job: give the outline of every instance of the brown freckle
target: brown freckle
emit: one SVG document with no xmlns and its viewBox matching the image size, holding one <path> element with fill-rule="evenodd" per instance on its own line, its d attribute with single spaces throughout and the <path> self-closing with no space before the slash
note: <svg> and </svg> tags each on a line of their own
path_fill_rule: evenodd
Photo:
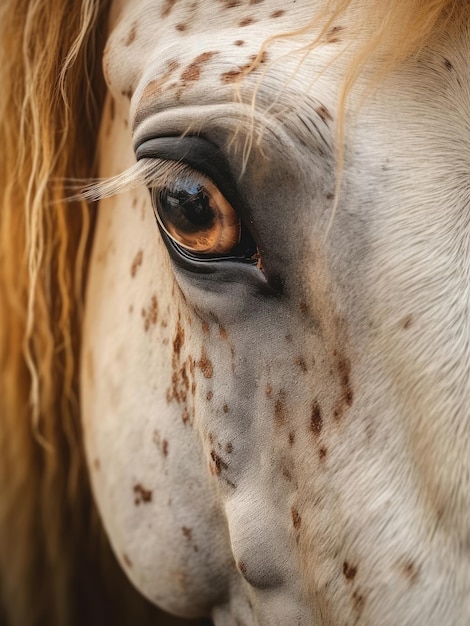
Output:
<svg viewBox="0 0 470 626">
<path fill-rule="evenodd" d="M 134 259 L 132 263 L 130 273 L 131 273 L 131 277 L 135 277 L 136 274 L 138 269 L 142 264 L 143 260 L 143 251 L 139 250 Z"/>
<path fill-rule="evenodd" d="M 208 334 L 210 330 L 209 325 L 208 326 L 207 322 L 203 321 L 202 324 L 202 329 L 205 334 Z"/>
<path fill-rule="evenodd" d="M 285 420 L 286 414 L 286 399 L 287 395 L 285 391 L 281 389 L 279 393 L 275 403 L 274 412 L 275 420 L 278 425 L 282 424 Z"/>
<path fill-rule="evenodd" d="M 240 572 L 245 576 L 246 574 L 246 567 L 243 561 L 238 561 L 237 566 Z"/>
<path fill-rule="evenodd" d="M 400 568 L 403 573 L 404 577 L 410 581 L 410 584 L 415 584 L 419 578 L 420 568 L 416 566 L 416 564 L 411 560 L 407 560 L 400 563 Z"/>
<path fill-rule="evenodd" d="M 247 16 L 240 21 L 238 25 L 241 27 L 244 27 L 252 24 L 256 22 L 255 18 L 252 16 Z"/>
<path fill-rule="evenodd" d="M 228 413 L 229 409 L 228 405 L 226 404 L 224 404 L 223 407 L 223 411 L 224 413 Z"/>
<path fill-rule="evenodd" d="M 132 563 L 130 559 L 127 554 L 124 553 L 122 556 L 122 559 L 124 563 L 128 568 L 132 568 Z"/>
<path fill-rule="evenodd" d="M 295 529 L 299 528 L 301 524 L 301 517 L 297 509 L 293 507 L 291 510 L 293 525 Z"/>
<path fill-rule="evenodd" d="M 451 71 L 453 70 L 453 66 L 451 62 L 446 58 L 444 58 L 444 64 L 447 70 Z"/>
<path fill-rule="evenodd" d="M 315 436 L 319 436 L 322 430 L 323 426 L 323 420 L 322 416 L 321 409 L 317 401 L 314 401 L 312 405 L 310 421 L 310 427 Z"/>
<path fill-rule="evenodd" d="M 168 455 L 168 442 L 165 438 L 162 442 L 162 451 L 164 456 L 167 457 Z"/>
<path fill-rule="evenodd" d="M 340 358 L 338 362 L 338 370 L 343 393 L 343 399 L 347 407 L 351 406 L 353 402 L 353 392 L 351 387 L 350 378 L 350 373 L 351 367 L 349 358 Z"/>
<path fill-rule="evenodd" d="M 413 322 L 413 317 L 411 314 L 407 316 L 402 320 L 402 326 L 405 330 L 406 329 L 410 328 Z"/>
<path fill-rule="evenodd" d="M 326 199 L 331 200 L 333 200 L 335 196 L 335 194 L 331 192 L 330 192 L 326 194 Z"/>
<path fill-rule="evenodd" d="M 208 401 L 212 400 L 213 396 L 213 392 L 211 391 L 209 391 L 206 396 L 206 397 Z"/>
<path fill-rule="evenodd" d="M 232 454 L 233 448 L 233 444 L 229 442 L 229 443 L 226 444 L 226 452 L 230 454 L 231 452 Z"/>
<path fill-rule="evenodd" d="M 151 299 L 150 305 L 149 305 L 148 309 L 142 309 L 141 313 L 144 320 L 144 330 L 148 331 L 151 325 L 155 325 L 157 323 L 158 315 L 158 302 L 155 294 Z"/>
<path fill-rule="evenodd" d="M 187 27 L 187 25 L 183 23 L 180 23 L 176 25 L 175 28 L 177 31 L 182 32 L 186 31 Z"/>
<path fill-rule="evenodd" d="M 290 482 L 292 481 L 292 476 L 289 470 L 284 466 L 282 468 L 282 473 L 285 478 Z"/>
<path fill-rule="evenodd" d="M 201 72 L 201 66 L 206 63 L 216 55 L 219 53 L 214 51 L 213 51 L 210 51 L 199 54 L 193 61 L 183 72 L 180 79 L 184 82 L 193 82 L 199 80 Z"/>
<path fill-rule="evenodd" d="M 129 87 L 129 89 L 123 90 L 121 91 L 121 95 L 130 99 L 132 98 L 132 91 Z"/>
<path fill-rule="evenodd" d="M 234 43 L 235 46 L 239 46 L 239 47 L 244 45 L 245 43 L 245 41 L 241 40 L 236 40 Z"/>
<path fill-rule="evenodd" d="M 305 302 L 301 302 L 299 306 L 299 308 L 302 314 L 306 314 L 308 311 L 308 306 Z"/>
<path fill-rule="evenodd" d="M 138 484 L 133 487 L 133 491 L 135 495 L 135 499 L 134 501 L 137 506 L 141 503 L 148 503 L 152 501 L 152 491 L 144 488 L 141 484 Z"/>
<path fill-rule="evenodd" d="M 136 23 L 134 23 L 131 28 L 124 43 L 126 47 L 132 44 L 136 37 Z"/>
<path fill-rule="evenodd" d="M 211 467 L 211 473 L 218 475 L 224 470 L 228 469 L 228 464 L 223 461 L 223 460 L 217 453 L 213 448 L 210 453 L 213 464 Z"/>
<path fill-rule="evenodd" d="M 266 386 L 265 393 L 268 398 L 269 398 L 273 395 L 272 394 L 273 389 L 271 384 L 269 384 Z"/>
<path fill-rule="evenodd" d="M 188 527 L 184 526 L 182 528 L 182 532 L 183 534 L 189 542 L 192 538 L 192 529 Z"/>
<path fill-rule="evenodd" d="M 270 17 L 273 18 L 277 18 L 282 16 L 285 14 L 285 10 L 277 10 L 272 13 L 271 13 Z"/>
<path fill-rule="evenodd" d="M 357 613 L 361 614 L 364 608 L 365 604 L 365 600 L 364 595 L 360 594 L 358 590 L 355 590 L 352 595 L 353 600 L 354 608 Z"/>
<path fill-rule="evenodd" d="M 290 343 L 293 341 L 292 335 L 291 334 L 287 334 L 285 337 L 286 341 Z"/>
<path fill-rule="evenodd" d="M 289 445 L 293 445 L 295 441 L 295 434 L 294 432 L 290 432 L 288 437 Z"/>
<path fill-rule="evenodd" d="M 213 433 L 209 432 L 208 437 L 210 443 L 213 444 L 214 442 L 214 437 Z"/>
<path fill-rule="evenodd" d="M 321 105 L 315 109 L 316 112 L 325 124 L 329 121 L 333 121 L 333 118 L 328 110 L 324 105 Z"/>
<path fill-rule="evenodd" d="M 174 6 L 176 2 L 176 0 L 165 0 L 165 2 L 162 8 L 161 12 L 161 16 L 163 17 L 167 17 L 170 13 Z"/>
<path fill-rule="evenodd" d="M 219 334 L 222 340 L 227 340 L 228 336 L 228 332 L 226 330 L 223 326 L 219 324 Z"/>
<path fill-rule="evenodd" d="M 202 354 L 197 364 L 198 368 L 202 371 L 204 378 L 212 378 L 213 372 L 213 367 L 211 362 L 208 358 L 205 349 L 203 348 Z"/>
<path fill-rule="evenodd" d="M 302 357 L 298 357 L 295 361 L 295 364 L 299 366 L 302 372 L 306 373 L 307 371 L 307 366 L 305 361 Z"/>
<path fill-rule="evenodd" d="M 354 579 L 357 573 L 357 567 L 350 565 L 346 560 L 343 564 L 343 573 L 346 579 L 350 581 Z"/>
<path fill-rule="evenodd" d="M 327 455 L 327 450 L 325 447 L 321 447 L 319 450 L 319 457 L 321 461 L 324 461 Z"/>
<path fill-rule="evenodd" d="M 339 33 L 343 30 L 344 30 L 344 27 L 340 26 L 334 26 L 328 30 L 326 34 L 326 39 L 327 43 L 336 43 L 342 40 L 338 37 Z"/>
<path fill-rule="evenodd" d="M 179 359 L 182 347 L 184 344 L 185 335 L 184 330 L 179 321 L 177 324 L 176 332 L 175 336 L 173 340 L 173 352 L 175 356 Z"/>
</svg>

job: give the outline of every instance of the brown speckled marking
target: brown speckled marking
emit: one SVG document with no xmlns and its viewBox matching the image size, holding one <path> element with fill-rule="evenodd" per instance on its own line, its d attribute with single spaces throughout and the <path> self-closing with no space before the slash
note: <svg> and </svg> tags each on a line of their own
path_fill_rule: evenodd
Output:
<svg viewBox="0 0 470 626">
<path fill-rule="evenodd" d="M 324 461 L 326 458 L 327 454 L 327 450 L 325 447 L 321 447 L 319 450 L 319 455 L 320 461 Z"/>
<path fill-rule="evenodd" d="M 140 484 L 136 484 L 133 488 L 134 496 L 134 503 L 137 507 L 142 503 L 147 504 L 152 501 L 152 497 L 153 491 L 146 489 Z"/>
<path fill-rule="evenodd" d="M 310 421 L 310 429 L 317 438 L 319 436 L 322 430 L 323 426 L 323 421 L 321 409 L 317 401 L 314 401 L 312 405 Z"/>
<path fill-rule="evenodd" d="M 127 47 L 131 45 L 134 41 L 136 38 L 137 29 L 137 25 L 135 21 L 132 25 L 124 42 L 124 45 Z"/>
<path fill-rule="evenodd" d="M 221 74 L 220 78 L 222 83 L 227 84 L 233 83 L 240 79 L 252 69 L 257 58 L 257 55 L 254 54 L 249 57 L 249 62 L 237 68 L 228 71 Z M 260 64 L 264 64 L 267 59 L 267 53 L 263 52 L 261 57 L 259 61 Z M 258 259 L 259 266 L 261 261 L 261 257 L 258 252 L 251 258 Z M 258 269 L 262 269 L 260 265 L 258 268 Z"/>
<path fill-rule="evenodd" d="M 131 273 L 131 277 L 135 277 L 139 267 L 142 265 L 143 259 L 143 251 L 139 250 L 134 259 L 131 266 L 130 273 Z"/>
<path fill-rule="evenodd" d="M 286 11 L 281 9 L 282 10 L 277 10 L 272 13 L 271 13 L 270 17 L 273 18 L 278 18 L 284 15 L 285 15 Z"/>
<path fill-rule="evenodd" d="M 319 105 L 315 110 L 316 112 L 325 124 L 326 124 L 330 121 L 334 121 L 332 116 L 328 110 L 324 105 Z"/>
<path fill-rule="evenodd" d="M 229 408 L 227 404 L 224 404 L 223 407 L 223 411 L 224 413 L 228 413 L 229 412 Z"/>
<path fill-rule="evenodd" d="M 343 564 L 343 574 L 345 578 L 349 581 L 355 580 L 354 579 L 357 573 L 357 567 L 350 565 L 346 560 Z"/>
<path fill-rule="evenodd" d="M 123 563 L 130 569 L 132 568 L 132 562 L 128 556 L 127 554 L 123 553 L 122 558 Z"/>
<path fill-rule="evenodd" d="M 273 389 L 271 384 L 267 384 L 265 390 L 266 397 L 270 398 L 272 397 L 272 393 Z"/>
<path fill-rule="evenodd" d="M 164 72 L 159 78 L 151 80 L 146 86 L 140 99 L 140 103 L 135 118 L 134 127 L 142 121 L 156 101 L 162 94 L 165 87 L 174 73 L 180 66 L 179 62 L 173 59 L 167 62 Z"/>
<path fill-rule="evenodd" d="M 238 561 L 237 563 L 237 567 L 244 577 L 245 575 L 246 577 L 246 571 L 247 573 L 246 566 L 243 561 Z"/>
<path fill-rule="evenodd" d="M 238 27 L 245 27 L 250 25 L 256 22 L 256 19 L 252 16 L 247 16 L 241 20 L 240 21 L 238 25 L 240 26 Z"/>
<path fill-rule="evenodd" d="M 220 0 L 218 1 L 222 2 L 225 8 L 228 9 L 234 8 L 239 6 L 243 3 L 242 2 L 241 0 Z"/>
<path fill-rule="evenodd" d="M 410 328 L 413 322 L 413 317 L 411 314 L 407 316 L 401 321 L 402 326 L 405 330 Z"/>
<path fill-rule="evenodd" d="M 147 332 L 152 325 L 156 325 L 158 318 L 158 303 L 156 295 L 153 295 L 151 299 L 150 305 L 146 308 L 142 308 L 141 314 L 144 320 L 144 330 Z"/>
<path fill-rule="evenodd" d="M 226 340 L 228 339 L 228 333 L 226 329 L 220 324 L 219 325 L 219 335 L 221 339 Z"/>
<path fill-rule="evenodd" d="M 398 566 L 400 571 L 403 575 L 409 582 L 412 585 L 416 584 L 419 577 L 420 572 L 420 568 L 410 559 L 406 559 L 398 562 Z"/>
<path fill-rule="evenodd" d="M 288 441 L 290 446 L 292 446 L 294 444 L 295 440 L 295 434 L 294 432 L 290 432 L 288 436 Z"/>
<path fill-rule="evenodd" d="M 173 357 L 178 360 L 179 360 L 181 352 L 182 346 L 184 345 L 185 335 L 184 330 L 179 321 L 178 321 L 175 335 L 173 341 Z"/>
<path fill-rule="evenodd" d="M 167 17 L 171 12 L 177 0 L 165 0 L 164 4 L 161 11 L 161 16 L 163 17 Z"/>
<path fill-rule="evenodd" d="M 448 71 L 452 71 L 454 69 L 452 63 L 446 58 L 444 58 L 444 64 L 446 68 Z"/>
<path fill-rule="evenodd" d="M 233 450 L 233 444 L 229 442 L 229 443 L 226 444 L 226 452 L 229 454 L 231 454 Z"/>
<path fill-rule="evenodd" d="M 307 371 L 307 366 L 305 361 L 303 357 L 299 357 L 295 359 L 295 364 L 300 367 L 301 371 L 304 373 L 308 372 Z"/>
<path fill-rule="evenodd" d="M 293 525 L 295 529 L 299 529 L 301 525 L 301 517 L 298 511 L 295 507 L 292 507 L 291 512 Z"/>
<path fill-rule="evenodd" d="M 168 449 L 169 445 L 167 440 L 165 438 L 162 442 L 162 452 L 165 458 L 166 457 L 168 456 Z"/>
<path fill-rule="evenodd" d="M 334 418 L 338 421 L 342 418 L 346 410 L 351 407 L 353 403 L 354 395 L 350 379 L 351 365 L 349 359 L 340 354 L 335 350 L 333 354 L 336 359 L 336 364 L 339 380 L 341 393 L 333 412 Z"/>
<path fill-rule="evenodd" d="M 223 470 L 228 469 L 228 465 L 217 453 L 213 448 L 210 453 L 211 459 L 210 468 L 211 474 L 219 476 Z"/>
<path fill-rule="evenodd" d="M 201 356 L 196 366 L 202 371 L 204 377 L 208 379 L 212 378 L 213 372 L 213 367 L 211 362 L 208 358 L 205 348 L 203 348 Z"/>
<path fill-rule="evenodd" d="M 175 29 L 179 32 L 185 32 L 187 29 L 187 24 L 183 23 L 178 23 L 175 27 Z"/>
<path fill-rule="evenodd" d="M 206 399 L 209 401 L 211 401 L 213 397 L 213 393 L 214 392 L 211 391 L 207 392 Z"/>
<path fill-rule="evenodd" d="M 184 536 L 188 541 L 191 541 L 192 537 L 192 529 L 188 527 L 184 526 L 181 529 Z"/>
<path fill-rule="evenodd" d="M 234 43 L 234 45 L 239 47 L 245 45 L 245 41 L 243 40 L 236 40 Z"/>
<path fill-rule="evenodd" d="M 345 28 L 341 26 L 334 26 L 328 30 L 326 34 L 326 42 L 331 44 L 336 43 L 341 41 L 341 38 L 338 36 L 341 31 Z"/>
<path fill-rule="evenodd" d="M 216 51 L 209 51 L 200 54 L 186 67 L 181 76 L 181 80 L 183 83 L 192 82 L 199 80 L 201 74 L 201 70 L 202 66 L 212 59 L 215 55 L 220 54 Z"/>
<path fill-rule="evenodd" d="M 364 609 L 365 603 L 366 601 L 364 596 L 357 590 L 355 590 L 352 595 L 354 609 L 358 615 L 359 616 L 361 615 Z"/>
</svg>

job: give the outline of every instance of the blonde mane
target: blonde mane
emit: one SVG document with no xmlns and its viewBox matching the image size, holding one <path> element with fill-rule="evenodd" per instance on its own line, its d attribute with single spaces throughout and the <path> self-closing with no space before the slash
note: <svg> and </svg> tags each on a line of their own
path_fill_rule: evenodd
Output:
<svg viewBox="0 0 470 626">
<path fill-rule="evenodd" d="M 56 181 L 94 177 L 96 145 L 104 95 L 101 61 L 110 1 L 106 0 L 3 0 L 0 12 L 0 142 L 2 149 L 0 165 L 1 212 L 0 217 L 0 440 L 0 615 L 9 626 L 148 623 L 155 620 L 155 612 L 136 597 L 116 568 L 106 543 L 100 541 L 101 533 L 91 501 L 82 446 L 77 381 L 83 294 L 89 248 L 93 230 L 93 209 L 83 201 L 67 202 L 67 189 Z M 312 48 L 348 12 L 357 31 L 369 25 L 365 43 L 358 48 L 346 76 L 339 109 L 343 111 L 349 91 L 370 58 L 380 59 L 377 79 L 409 55 L 417 53 L 464 3 L 456 0 L 338 0 L 327 4 L 300 33 L 321 23 L 321 34 L 312 44 Z"/>
</svg>

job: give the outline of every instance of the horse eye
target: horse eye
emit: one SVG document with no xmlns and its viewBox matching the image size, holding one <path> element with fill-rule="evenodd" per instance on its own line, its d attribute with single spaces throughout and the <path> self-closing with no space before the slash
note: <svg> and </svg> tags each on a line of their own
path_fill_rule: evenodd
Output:
<svg viewBox="0 0 470 626">
<path fill-rule="evenodd" d="M 197 255 L 227 255 L 239 245 L 241 237 L 241 221 L 236 212 L 214 183 L 201 174 L 190 176 L 184 175 L 178 176 L 166 187 L 152 190 L 152 198 L 155 214 L 162 228 L 170 238 L 184 250 Z"/>
</svg>

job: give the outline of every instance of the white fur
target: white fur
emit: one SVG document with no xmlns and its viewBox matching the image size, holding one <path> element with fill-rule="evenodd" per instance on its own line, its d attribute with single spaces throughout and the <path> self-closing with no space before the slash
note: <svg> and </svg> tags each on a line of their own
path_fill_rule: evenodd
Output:
<svg viewBox="0 0 470 626">
<path fill-rule="evenodd" d="M 163 608 L 184 616 L 212 615 L 216 625 L 465 625 L 470 623 L 470 529 L 468 521 L 470 476 L 469 206 L 470 117 L 468 29 L 434 42 L 421 56 L 398 67 L 365 101 L 353 99 L 348 113 L 342 190 L 332 225 L 326 238 L 335 188 L 334 123 L 343 62 L 332 63 L 342 44 L 321 45 L 302 60 L 295 38 L 273 44 L 266 63 L 247 79 L 240 103 L 220 75 L 247 64 L 269 35 L 298 27 L 310 18 L 313 2 L 270 2 L 227 9 L 224 2 L 176 3 L 166 18 L 161 15 L 167 3 L 131 0 L 117 4 L 105 59 L 109 90 L 118 110 L 113 121 L 105 115 L 101 144 L 101 176 L 116 175 L 134 164 L 132 144 L 150 130 L 167 135 L 199 132 L 224 148 L 260 239 L 264 272 L 284 275 L 283 297 L 258 297 L 256 285 L 265 283 L 265 274 L 255 267 L 229 267 L 209 275 L 193 276 L 173 266 L 156 226 L 148 192 L 144 187 L 101 202 L 89 279 L 82 379 L 85 433 L 95 495 L 116 553 L 137 589 Z M 163 76 L 171 60 L 180 64 L 147 108 L 132 137 L 130 129 L 148 83 Z M 200 66 L 200 78 L 181 84 L 181 77 L 200 53 L 217 52 Z M 255 112 L 248 94 L 259 81 Z M 244 174 L 243 149 L 253 139 Z M 325 122 L 317 112 L 321 104 L 332 116 Z M 183 363 L 195 394 L 184 386 Z M 239 26 L 245 16 L 254 16 L 254 24 Z M 287 11 L 281 18 L 269 17 L 280 8 Z M 133 92 L 130 109 L 125 91 Z"/>
</svg>

